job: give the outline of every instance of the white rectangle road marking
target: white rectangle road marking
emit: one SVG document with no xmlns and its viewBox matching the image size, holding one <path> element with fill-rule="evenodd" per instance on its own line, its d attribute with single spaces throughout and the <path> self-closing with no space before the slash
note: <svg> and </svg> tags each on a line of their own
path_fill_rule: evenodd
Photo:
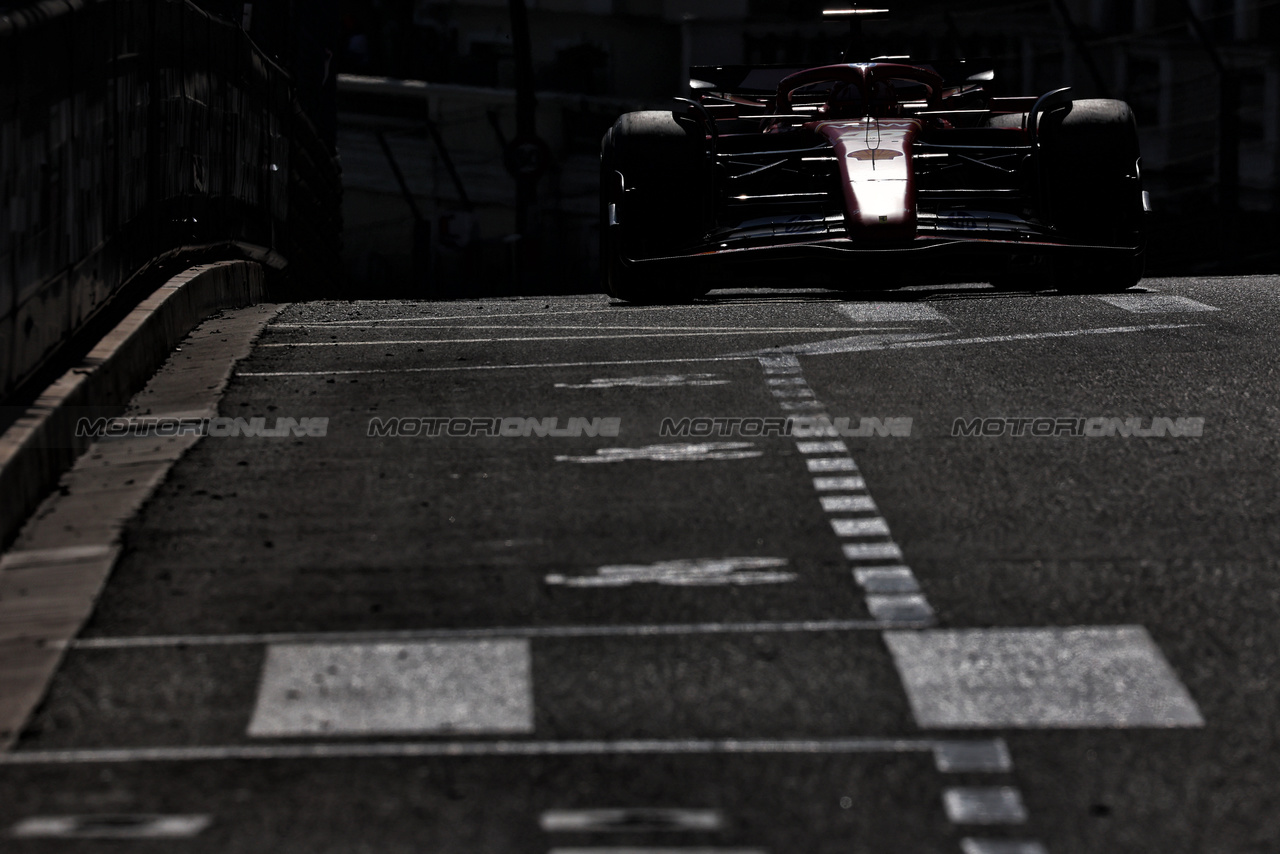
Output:
<svg viewBox="0 0 1280 854">
<path fill-rule="evenodd" d="M 825 405 L 821 401 L 813 400 L 798 400 L 796 401 L 780 401 L 778 406 L 785 411 L 815 411 L 825 409 Z"/>
<path fill-rule="evenodd" d="M 796 386 L 792 387 L 782 387 L 770 389 L 774 397 L 780 399 L 795 399 L 814 398 L 816 395 L 812 389 L 805 387 Z"/>
<path fill-rule="evenodd" d="M 1162 313 L 1218 311 L 1218 308 L 1181 296 L 1153 293 L 1145 294 L 1120 294 L 1096 297 L 1101 301 L 1131 313 Z"/>
<path fill-rule="evenodd" d="M 807 384 L 805 379 L 801 376 L 794 376 L 792 377 L 770 377 L 766 378 L 766 384 L 770 386 L 802 386 Z"/>
<path fill-rule="evenodd" d="M 84 815 L 33 816 L 22 820 L 9 829 L 9 836 L 16 838 L 140 839 L 187 838 L 196 836 L 210 824 L 211 818 L 207 815 L 96 814 Z"/>
<path fill-rule="evenodd" d="M 811 458 L 805 460 L 809 472 L 813 473 L 824 472 L 851 471 L 858 471 L 857 467 L 853 459 L 849 457 L 836 457 L 834 458 Z"/>
<path fill-rule="evenodd" d="M 874 517 L 862 519 L 834 519 L 830 520 L 834 533 L 840 537 L 860 537 L 889 536 L 890 532 L 886 521 L 882 518 Z"/>
<path fill-rule="evenodd" d="M 877 507 L 870 496 L 852 496 L 843 495 L 839 496 L 820 496 L 821 505 L 824 512 L 877 512 Z"/>
<path fill-rule="evenodd" d="M 873 594 L 866 597 L 867 608 L 875 619 L 890 622 L 931 622 L 934 618 L 934 613 L 926 598 L 919 594 Z"/>
<path fill-rule="evenodd" d="M 719 810 L 675 808 L 605 808 L 601 809 L 559 809 L 544 811 L 540 817 L 540 828 L 547 832 L 648 832 L 661 831 L 710 832 L 722 829 L 725 825 L 723 814 Z"/>
<path fill-rule="evenodd" d="M 957 824 L 1019 824 L 1027 822 L 1027 813 L 1018 789 L 1007 786 L 993 787 L 954 787 L 943 790 L 944 807 L 949 820 Z"/>
<path fill-rule="evenodd" d="M 1000 739 L 990 740 L 960 741 L 940 743 L 934 751 L 935 766 L 940 773 L 999 773 L 1008 772 L 1013 769 L 1012 758 L 1006 743 Z"/>
<path fill-rule="evenodd" d="M 857 302 L 841 304 L 838 309 L 856 323 L 908 322 L 917 321 L 946 321 L 945 317 L 930 304 L 921 302 Z"/>
<path fill-rule="evenodd" d="M 549 850 L 549 854 L 767 854 L 766 849 L 748 848 L 694 847 L 642 847 L 628 846 L 622 847 L 594 846 L 592 847 L 557 847 Z"/>
<path fill-rule="evenodd" d="M 830 453 L 847 453 L 848 449 L 843 441 L 835 440 L 833 441 L 801 441 L 796 443 L 797 450 L 803 454 Z"/>
<path fill-rule="evenodd" d="M 469 640 L 405 643 L 277 645 L 268 648 L 259 693 L 248 732 L 252 736 L 349 735 L 447 733 L 528 733 L 534 731 L 530 655 L 528 640 Z"/>
<path fill-rule="evenodd" d="M 843 545 L 843 553 L 846 559 L 853 560 L 903 560 L 903 555 L 899 546 L 894 543 L 851 543 Z"/>
<path fill-rule="evenodd" d="M 816 491 L 859 491 L 867 489 L 863 477 L 818 477 L 813 479 L 813 484 Z"/>
<path fill-rule="evenodd" d="M 1047 848 L 1038 841 L 1030 840 L 992 839 L 964 838 L 961 842 L 961 854 L 1048 854 Z"/>
<path fill-rule="evenodd" d="M 912 571 L 907 566 L 888 566 L 886 567 L 873 567 L 854 570 L 855 581 L 869 594 L 886 595 L 898 595 L 919 593 L 920 589 Z"/>
<path fill-rule="evenodd" d="M 1144 628 L 1137 626 L 1072 628 L 939 630 L 919 632 L 886 631 L 885 639 L 904 684 L 917 724 L 923 728 L 1008 727 L 1033 728 L 1068 727 L 1203 727 L 1200 711 Z"/>
</svg>

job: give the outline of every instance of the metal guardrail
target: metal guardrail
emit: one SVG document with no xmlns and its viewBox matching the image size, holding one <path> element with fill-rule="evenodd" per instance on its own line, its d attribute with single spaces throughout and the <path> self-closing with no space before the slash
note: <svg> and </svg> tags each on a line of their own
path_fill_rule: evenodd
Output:
<svg viewBox="0 0 1280 854">
<path fill-rule="evenodd" d="M 291 77 L 256 47 L 240 28 L 211 16 L 184 0 L 46 0 L 0 15 L 0 398 L 29 378 L 154 260 L 180 247 L 199 246 L 210 252 L 272 259 L 287 271 L 293 288 L 332 292 L 340 275 L 341 183 L 336 158 L 302 111 Z"/>
</svg>

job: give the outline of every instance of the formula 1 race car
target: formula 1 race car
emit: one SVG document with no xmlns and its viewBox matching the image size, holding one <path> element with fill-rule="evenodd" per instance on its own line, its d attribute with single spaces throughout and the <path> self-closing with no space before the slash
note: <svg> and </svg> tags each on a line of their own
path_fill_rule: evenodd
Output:
<svg viewBox="0 0 1280 854">
<path fill-rule="evenodd" d="M 696 99 L 681 99 L 678 110 L 633 112 L 621 116 L 603 138 L 601 164 L 601 261 L 605 292 L 627 301 L 664 302 L 701 296 L 713 287 L 751 283 L 848 289 L 893 287 L 923 282 L 990 281 L 1004 287 L 1089 292 L 1120 290 L 1136 285 L 1143 273 L 1147 195 L 1142 189 L 1137 131 L 1131 108 L 1121 100 L 1075 99 L 1065 87 L 1037 97 L 995 97 L 988 91 L 995 72 L 981 64 L 961 60 L 918 62 L 902 56 L 805 68 L 766 66 L 695 67 L 690 70 Z M 843 10 L 824 13 L 853 20 L 848 59 L 860 43 L 860 17 L 884 10 Z"/>
</svg>

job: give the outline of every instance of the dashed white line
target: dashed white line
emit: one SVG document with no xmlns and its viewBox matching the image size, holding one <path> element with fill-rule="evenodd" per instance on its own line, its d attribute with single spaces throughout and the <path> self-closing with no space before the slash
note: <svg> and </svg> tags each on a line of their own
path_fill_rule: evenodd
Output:
<svg viewBox="0 0 1280 854">
<path fill-rule="evenodd" d="M 1027 822 L 1027 813 L 1018 789 L 1007 786 L 994 787 L 952 787 L 943 791 L 944 807 L 949 820 L 956 824 L 1019 824 Z"/>
<path fill-rule="evenodd" d="M 837 536 L 851 538 L 866 537 L 889 536 L 890 532 L 886 521 L 882 518 L 843 518 L 830 520 L 832 528 Z"/>
<path fill-rule="evenodd" d="M 850 560 L 901 560 L 903 556 L 901 549 L 896 543 L 852 543 L 843 545 L 843 555 Z"/>
<path fill-rule="evenodd" d="M 843 441 L 835 440 L 831 441 L 798 441 L 795 446 L 800 453 L 805 454 L 834 453 L 834 454 L 847 453 L 848 449 Z"/>
<path fill-rule="evenodd" d="M 854 569 L 854 578 L 867 594 L 891 595 L 910 594 L 918 593 L 920 589 L 917 580 L 909 567 L 898 565 Z"/>
<path fill-rule="evenodd" d="M 813 479 L 813 484 L 816 491 L 857 491 L 866 489 L 865 480 L 861 477 L 818 477 Z"/>
<path fill-rule="evenodd" d="M 805 460 L 808 471 L 812 473 L 846 471 L 857 471 L 857 467 L 852 458 L 846 457 L 838 457 L 834 458 L 810 458 Z"/>
<path fill-rule="evenodd" d="M 9 830 L 9 836 L 16 838 L 113 839 L 143 839 L 188 838 L 198 835 L 211 823 L 211 817 L 207 815 L 99 814 L 81 815 L 34 816 L 20 821 Z"/>
<path fill-rule="evenodd" d="M 878 508 L 871 496 L 820 496 L 821 505 L 824 512 L 876 512 Z"/>
</svg>

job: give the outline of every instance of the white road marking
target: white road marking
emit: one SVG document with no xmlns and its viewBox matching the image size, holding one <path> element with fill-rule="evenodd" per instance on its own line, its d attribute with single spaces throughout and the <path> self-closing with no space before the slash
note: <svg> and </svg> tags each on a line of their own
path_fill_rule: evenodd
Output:
<svg viewBox="0 0 1280 854">
<path fill-rule="evenodd" d="M 829 520 L 836 535 L 840 537 L 863 537 L 890 536 L 890 532 L 886 521 L 882 518 L 846 518 Z"/>
<path fill-rule="evenodd" d="M 684 337 L 715 337 L 765 335 L 802 332 L 817 332 L 823 330 L 795 329 L 773 330 L 743 329 L 732 331 L 706 331 L 694 329 L 680 332 L 628 333 L 612 333 L 596 335 L 556 335 L 423 339 L 392 339 L 349 341 L 338 340 L 320 341 L 269 342 L 257 344 L 261 348 L 333 347 L 367 346 L 371 347 L 397 345 L 406 346 L 416 346 L 450 344 L 475 344 L 636 339 Z M 842 328 L 832 331 L 847 331 Z"/>
<path fill-rule="evenodd" d="M 655 388 L 692 386 L 697 387 L 723 385 L 731 383 L 729 379 L 719 379 L 716 373 L 695 373 L 693 374 L 672 374 L 653 376 L 639 376 L 615 378 L 596 378 L 587 383 L 556 383 L 554 387 L 570 389 L 608 389 L 622 387 Z"/>
<path fill-rule="evenodd" d="M 386 323 L 430 321 L 436 319 L 447 321 L 478 319 L 491 320 L 507 317 L 564 317 L 588 314 L 609 314 L 617 316 L 620 310 L 616 306 L 608 308 L 530 311 L 526 312 L 501 312 L 464 315 L 442 315 L 435 318 L 428 316 L 420 316 L 389 318 L 368 318 L 332 321 L 318 321 L 308 324 L 298 324 L 313 326 L 339 326 L 355 324 L 381 324 Z M 649 311 L 675 311 L 671 306 L 628 306 L 626 310 L 630 313 Z M 704 311 L 718 308 L 737 307 L 712 304 L 698 307 Z M 679 310 L 687 312 L 689 307 L 683 306 Z"/>
<path fill-rule="evenodd" d="M 1101 301 L 1131 313 L 1164 313 L 1187 312 L 1204 312 L 1219 311 L 1218 308 L 1181 296 L 1153 293 L 1146 294 L 1121 294 L 1096 297 Z"/>
<path fill-rule="evenodd" d="M 775 327 L 680 325 L 646 325 L 642 324 L 624 325 L 559 325 L 537 324 L 520 325 L 504 324 L 435 324 L 429 325 L 402 325 L 390 326 L 373 324 L 326 327 L 331 331 L 340 330 L 362 331 L 381 330 L 445 330 L 450 329 L 473 330 L 518 330 L 522 329 L 537 330 L 572 330 L 593 331 L 616 330 L 620 331 L 651 332 L 663 331 L 670 332 L 755 332 L 768 333 L 821 332 L 825 333 L 848 332 L 850 327 L 807 327 L 799 328 L 792 326 Z M 271 329 L 325 329 L 324 325 L 295 323 L 271 324 Z M 875 328 L 883 332 L 882 327 Z"/>
<path fill-rule="evenodd" d="M 763 371 L 766 375 L 777 374 L 800 374 L 800 364 L 798 358 L 785 352 L 780 353 L 766 352 L 750 354 L 752 358 L 757 358 Z"/>
<path fill-rule="evenodd" d="M 899 546 L 894 543 L 850 543 L 842 546 L 844 557 L 850 560 L 903 560 L 903 555 Z"/>
<path fill-rule="evenodd" d="M 590 846 L 586 847 L 556 847 L 549 850 L 548 854 L 769 854 L 765 849 L 753 848 L 692 847 L 684 846 L 679 847 Z"/>
<path fill-rule="evenodd" d="M 445 733 L 532 733 L 533 713 L 530 654 L 528 640 L 470 640 L 466 641 L 426 641 L 403 644 L 298 644 L 269 646 L 248 734 L 257 737 Z"/>
<path fill-rule="evenodd" d="M 872 594 L 866 596 L 866 604 L 872 616 L 878 620 L 900 622 L 932 622 L 935 615 L 926 598 L 920 594 L 888 595 Z"/>
<path fill-rule="evenodd" d="M 1038 332 L 959 338 L 946 337 L 946 333 L 924 333 L 912 335 L 875 335 L 853 336 L 829 341 L 785 346 L 767 351 L 770 355 L 780 352 L 801 355 L 827 355 L 841 353 L 956 346 L 976 344 L 1005 343 L 1098 335 L 1103 335 L 1191 328 L 1202 324 L 1162 324 L 1078 329 L 1053 332 Z M 762 350 L 752 354 L 740 354 L 761 356 Z"/>
<path fill-rule="evenodd" d="M 591 456 L 579 456 L 559 455 L 554 458 L 558 462 L 567 462 L 593 464 L 638 461 L 676 462 L 695 461 L 736 460 L 763 456 L 763 451 L 755 450 L 753 444 L 737 442 L 711 442 L 645 446 L 640 448 L 600 448 Z"/>
<path fill-rule="evenodd" d="M 788 377 L 770 377 L 766 378 L 766 384 L 770 386 L 786 386 L 790 385 L 797 386 L 802 386 L 806 385 L 806 380 L 801 376 L 792 376 Z"/>
<path fill-rule="evenodd" d="M 839 440 L 833 440 L 831 441 L 800 441 L 796 443 L 796 447 L 799 452 L 803 454 L 834 453 L 847 453 L 848 449 L 844 442 Z"/>
<path fill-rule="evenodd" d="M 0 766 L 14 766 L 293 759 L 404 757 L 653 755 L 748 755 L 901 754 L 934 752 L 955 741 L 923 738 L 865 738 L 803 739 L 783 740 L 771 739 L 703 739 L 584 741 L 477 740 L 449 741 L 336 742 L 180 747 L 80 749 L 0 753 Z"/>
<path fill-rule="evenodd" d="M 895 595 L 918 593 L 920 589 L 917 580 L 908 566 L 883 566 L 855 569 L 854 576 L 856 581 L 868 594 Z"/>
<path fill-rule="evenodd" d="M 795 387 L 783 387 L 770 389 L 774 397 L 782 399 L 791 398 L 812 398 L 816 396 L 814 392 L 811 388 L 794 386 Z"/>
<path fill-rule="evenodd" d="M 1137 626 L 1075 628 L 938 630 L 923 632 L 887 632 L 885 638 L 907 692 L 916 721 L 922 727 L 949 729 L 971 727 L 1061 728 L 1200 727 L 1205 723 L 1196 705 L 1144 628 Z"/>
<path fill-rule="evenodd" d="M 1027 813 L 1018 789 L 1007 786 L 993 787 L 954 787 L 945 789 L 943 793 L 944 808 L 949 820 L 956 824 L 1021 824 L 1027 821 Z"/>
<path fill-rule="evenodd" d="M 816 491 L 840 491 L 847 490 L 855 491 L 867 489 L 863 477 L 818 477 L 813 479 L 813 484 Z"/>
<path fill-rule="evenodd" d="M 725 825 L 724 815 L 719 810 L 703 809 L 643 807 L 639 808 L 555 809 L 542 812 L 539 821 L 540 828 L 546 832 L 645 832 L 664 831 L 709 832 L 721 830 Z"/>
<path fill-rule="evenodd" d="M 646 583 L 668 586 L 720 586 L 788 583 L 798 578 L 794 572 L 770 571 L 788 565 L 786 558 L 757 557 L 730 558 L 663 561 L 648 565 L 610 565 L 600 567 L 595 575 L 585 576 L 546 575 L 546 584 L 582 588 L 614 588 Z"/>
<path fill-rule="evenodd" d="M 826 513 L 843 512 L 876 512 L 878 509 L 873 499 L 869 496 L 820 496 L 821 507 Z"/>
<path fill-rule="evenodd" d="M 832 458 L 810 458 L 805 460 L 808 471 L 812 473 L 844 471 L 857 471 L 857 467 L 852 458 L 848 457 L 836 457 Z"/>
<path fill-rule="evenodd" d="M 866 323 L 936 321 L 943 321 L 947 319 L 931 305 L 923 302 L 855 302 L 838 305 L 839 310 L 855 322 Z"/>
<path fill-rule="evenodd" d="M 936 769 L 943 773 L 997 773 L 1008 772 L 1013 769 L 1013 762 L 1006 743 L 1001 739 L 988 740 L 957 741 L 940 744 L 934 751 Z"/>
<path fill-rule="evenodd" d="M 785 411 L 805 411 L 812 412 L 825 409 L 825 405 L 818 401 L 814 400 L 805 400 L 801 401 L 789 402 L 786 401 L 780 402 L 780 407 Z"/>
<path fill-rule="evenodd" d="M 8 835 L 15 838 L 139 839 L 174 838 L 188 838 L 196 836 L 212 822 L 209 815 L 98 814 L 77 815 L 37 816 L 21 820 L 10 829 Z"/>
<path fill-rule="evenodd" d="M 464 639 L 638 637 L 715 634 L 784 633 L 809 633 L 878 630 L 895 627 L 877 620 L 827 620 L 731 623 L 696 623 L 498 627 L 467 629 L 435 629 L 368 632 L 304 632 L 210 635 L 178 635 L 84 638 L 76 639 L 61 645 L 73 649 L 134 649 L 200 646 L 348 643 L 400 643 L 427 640 L 460 640 Z"/>
<path fill-rule="evenodd" d="M 800 374 L 798 361 L 791 365 L 777 364 L 776 350 L 765 356 L 755 352 L 706 357 L 680 357 L 638 360 L 618 360 L 488 365 L 463 365 L 342 370 L 296 371 L 254 371 L 236 372 L 236 377 L 324 377 L 419 373 L 513 370 L 586 367 L 629 366 L 645 364 L 684 364 L 760 360 L 767 374 Z M 1072 330 L 1060 332 L 1044 332 L 980 337 L 961 339 L 928 340 L 874 344 L 863 339 L 841 339 L 835 342 L 818 342 L 835 347 L 812 351 L 816 353 L 830 353 L 919 348 L 1022 341 L 1074 337 L 1099 334 L 1118 334 L 1191 328 L 1202 325 L 1185 323 Z M 780 349 L 791 352 L 807 352 L 794 347 Z M 845 347 L 844 342 L 860 342 Z"/>
<path fill-rule="evenodd" d="M 1027 840 L 963 838 L 960 844 L 962 854 L 1048 854 L 1047 848 L 1038 841 Z"/>
</svg>

